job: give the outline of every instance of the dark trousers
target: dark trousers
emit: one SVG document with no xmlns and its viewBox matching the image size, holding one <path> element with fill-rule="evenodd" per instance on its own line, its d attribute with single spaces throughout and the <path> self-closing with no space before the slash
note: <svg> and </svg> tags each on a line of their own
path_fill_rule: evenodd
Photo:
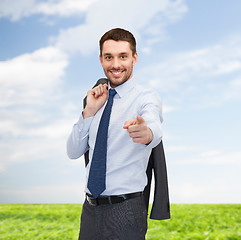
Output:
<svg viewBox="0 0 241 240">
<path fill-rule="evenodd" d="M 120 203 L 104 205 L 94 206 L 91 205 L 85 200 L 82 211 L 80 229 L 79 240 L 145 240 L 145 235 L 147 231 L 147 212 L 144 201 L 144 197 L 140 196 L 132 199 L 126 200 Z"/>
</svg>

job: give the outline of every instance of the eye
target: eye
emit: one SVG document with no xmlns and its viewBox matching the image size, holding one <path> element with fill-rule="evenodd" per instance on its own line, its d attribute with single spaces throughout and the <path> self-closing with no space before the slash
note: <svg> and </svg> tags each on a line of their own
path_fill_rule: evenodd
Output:
<svg viewBox="0 0 241 240">
<path fill-rule="evenodd" d="M 105 56 L 106 61 L 107 60 L 111 60 L 113 58 L 110 56 Z"/>
<path fill-rule="evenodd" d="M 122 59 L 126 59 L 128 57 L 126 55 L 122 55 L 121 58 Z"/>
</svg>

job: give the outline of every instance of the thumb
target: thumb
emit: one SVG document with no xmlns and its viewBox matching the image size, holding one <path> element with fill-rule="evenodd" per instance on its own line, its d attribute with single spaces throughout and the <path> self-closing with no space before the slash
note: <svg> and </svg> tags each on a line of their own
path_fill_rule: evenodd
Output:
<svg viewBox="0 0 241 240">
<path fill-rule="evenodd" d="M 136 123 L 138 124 L 142 124 L 145 123 L 144 117 L 143 119 L 139 114 L 136 119 Z"/>
</svg>

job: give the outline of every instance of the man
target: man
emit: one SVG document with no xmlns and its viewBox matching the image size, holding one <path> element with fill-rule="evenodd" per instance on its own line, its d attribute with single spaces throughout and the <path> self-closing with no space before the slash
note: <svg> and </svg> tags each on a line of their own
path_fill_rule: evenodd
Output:
<svg viewBox="0 0 241 240">
<path fill-rule="evenodd" d="M 162 136 L 161 128 L 162 116 L 161 102 L 157 94 L 137 84 L 133 77 L 133 68 L 137 62 L 136 42 L 134 36 L 126 30 L 117 28 L 106 32 L 100 40 L 100 61 L 109 84 L 100 84 L 87 92 L 87 103 L 78 121 L 74 126 L 67 143 L 67 153 L 70 158 L 74 159 L 78 158 L 88 151 L 90 161 L 86 167 L 86 175 L 87 181 L 86 190 L 86 198 L 82 212 L 79 239 L 84 240 L 92 239 L 115 240 L 144 240 L 147 229 L 147 211 L 144 200 L 143 192 L 147 182 L 146 170 L 152 149 L 160 143 Z"/>
</svg>

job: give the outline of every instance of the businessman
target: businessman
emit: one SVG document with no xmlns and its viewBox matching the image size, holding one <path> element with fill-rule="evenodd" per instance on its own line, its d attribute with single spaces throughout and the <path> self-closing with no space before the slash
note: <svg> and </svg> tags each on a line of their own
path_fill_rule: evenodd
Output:
<svg viewBox="0 0 241 240">
<path fill-rule="evenodd" d="M 162 137 L 161 125 L 162 121 L 162 111 L 161 102 L 157 94 L 145 86 L 138 85 L 133 75 L 133 69 L 138 59 L 136 48 L 136 41 L 132 33 L 124 29 L 116 28 L 105 33 L 99 41 L 100 49 L 100 62 L 108 81 L 99 84 L 87 92 L 86 104 L 80 116 L 79 120 L 73 127 L 67 143 L 67 153 L 70 159 L 76 159 L 87 153 L 89 161 L 86 167 L 86 196 L 82 212 L 79 236 L 79 240 L 91 240 L 95 239 L 106 240 L 140 240 L 145 239 L 147 228 L 147 209 L 143 193 L 148 181 L 146 172 L 150 156 L 153 148 L 160 144 Z"/>
</svg>

